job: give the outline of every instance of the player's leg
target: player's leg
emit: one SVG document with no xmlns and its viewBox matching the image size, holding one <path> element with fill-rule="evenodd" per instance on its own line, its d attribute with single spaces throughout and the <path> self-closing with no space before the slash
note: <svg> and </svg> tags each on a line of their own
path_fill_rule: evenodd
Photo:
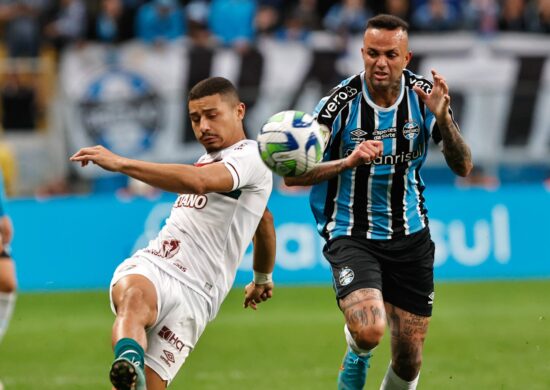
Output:
<svg viewBox="0 0 550 390">
<path fill-rule="evenodd" d="M 161 309 L 156 323 L 153 327 L 149 328 L 147 333 L 148 343 L 145 359 L 147 378 L 147 390 L 162 390 L 172 382 L 190 354 L 204 330 L 211 316 L 210 305 L 204 297 L 168 274 L 164 274 L 160 280 L 163 287 L 160 293 Z"/>
<path fill-rule="evenodd" d="M 0 341 L 1 341 L 7 329 L 14 309 L 16 297 L 16 287 L 15 265 L 9 254 L 4 251 L 0 255 Z"/>
<path fill-rule="evenodd" d="M 344 357 L 338 379 L 338 390 L 359 390 L 364 387 L 372 351 L 379 343 L 384 333 L 386 323 L 385 318 L 385 311 L 381 292 L 373 288 L 364 288 L 352 292 L 340 300 L 339 304 L 347 323 L 344 328 L 348 349 Z"/>
<path fill-rule="evenodd" d="M 117 390 L 134 389 L 138 390 L 145 389 L 144 359 L 147 346 L 146 329 L 155 323 L 157 316 L 157 294 L 156 287 L 150 279 L 142 274 L 137 274 L 133 272 L 143 272 L 147 276 L 147 269 L 138 271 L 139 264 L 125 262 L 115 272 L 111 288 L 111 300 L 116 316 L 112 331 L 112 341 L 115 357 L 110 373 L 110 378 L 113 385 Z"/>
<path fill-rule="evenodd" d="M 338 377 L 338 389 L 345 390 L 362 389 L 366 381 L 367 371 L 372 350 L 378 345 L 384 333 L 386 322 L 385 311 L 381 291 L 381 278 L 380 267 L 376 260 L 370 255 L 365 247 L 365 240 L 346 237 L 327 243 L 324 249 L 324 255 L 330 263 L 332 268 L 335 288 L 339 306 L 346 320 L 344 331 L 348 347 L 342 363 Z"/>
<path fill-rule="evenodd" d="M 430 317 L 422 316 L 408 312 L 391 304 L 386 304 L 386 310 L 391 333 L 391 345 L 392 359 L 389 366 L 380 388 L 382 390 L 414 390 L 417 386 L 422 360 L 423 347 L 429 324 Z"/>
<path fill-rule="evenodd" d="M 434 252 L 434 245 L 430 238 L 430 232 L 426 229 L 420 232 L 388 244 L 384 250 L 382 262 L 385 307 L 391 334 L 391 345 L 392 359 L 381 386 L 381 390 L 416 389 L 420 371 L 424 341 L 426 336 L 432 312 L 434 285 L 433 274 Z"/>
</svg>

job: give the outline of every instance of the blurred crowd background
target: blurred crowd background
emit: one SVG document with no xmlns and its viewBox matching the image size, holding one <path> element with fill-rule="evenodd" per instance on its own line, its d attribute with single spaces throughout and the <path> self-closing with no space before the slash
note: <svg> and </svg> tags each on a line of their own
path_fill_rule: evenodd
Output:
<svg viewBox="0 0 550 390">
<path fill-rule="evenodd" d="M 206 76 L 223 73 L 236 81 L 248 106 L 252 108 L 261 97 L 262 78 L 270 71 L 265 52 L 284 48 L 279 73 L 300 67 L 303 48 L 314 54 L 309 71 L 320 84 L 319 90 L 307 103 L 294 98 L 273 107 L 272 111 L 288 108 L 313 109 L 313 102 L 344 76 L 361 70 L 360 62 L 354 62 L 354 70 L 341 64 L 351 46 L 356 50 L 368 18 L 382 12 L 400 16 L 409 22 L 413 37 L 443 38 L 447 41 L 434 50 L 441 52 L 454 44 L 457 54 L 478 42 L 498 42 L 513 37 L 520 62 L 512 78 L 523 80 L 524 89 L 509 89 L 511 115 L 500 141 L 518 152 L 512 172 L 504 173 L 499 158 L 481 164 L 467 183 L 445 177 L 438 179 L 457 185 L 495 186 L 507 181 L 545 181 L 550 175 L 547 132 L 550 124 L 544 121 L 540 138 L 533 140 L 532 122 L 524 112 L 541 100 L 550 89 L 545 81 L 550 55 L 550 0 L 348 0 L 334 1 L 300 0 L 291 1 L 273 0 L 0 0 L 0 33 L 3 39 L 0 48 L 0 162 L 10 196 L 45 196 L 118 190 L 143 192 L 144 187 L 117 177 L 83 176 L 68 163 L 68 156 L 78 148 L 90 143 L 103 143 L 116 150 L 117 143 L 123 145 L 138 137 L 141 149 L 117 149 L 133 157 L 185 162 L 191 162 L 199 152 L 189 132 L 185 116 L 185 95 L 188 87 Z M 135 71 L 125 73 L 132 88 L 147 91 L 132 101 L 135 112 L 129 113 L 128 106 L 108 99 L 101 101 L 101 83 L 125 67 L 124 57 L 131 57 L 130 64 L 149 64 L 149 74 L 166 73 L 162 82 L 168 93 L 157 98 L 145 84 L 156 84 L 145 76 L 137 77 Z M 143 136 L 121 123 L 126 113 L 152 134 Z M 251 136 L 255 134 L 268 109 L 263 109 L 247 125 Z M 108 116 L 118 133 L 115 141 L 101 133 Z M 185 68 L 184 74 L 165 72 L 163 67 L 175 56 L 182 57 L 172 63 Z M 171 122 L 170 137 L 163 138 L 150 129 L 165 126 Z M 524 54 L 522 47 L 534 43 L 539 46 L 534 53 Z M 74 123 L 81 123 L 82 135 L 75 135 Z M 440 165 L 434 164 L 432 177 L 437 178 Z M 541 151 L 536 159 L 530 158 L 530 150 Z M 163 146 L 153 146 L 156 141 L 172 149 L 163 153 Z M 452 102 L 460 106 L 463 99 L 458 95 Z M 480 138 L 470 137 L 469 141 L 483 143 Z M 172 103 L 155 113 L 167 100 Z M 430 44 L 421 53 L 430 55 Z M 497 120 L 488 114 L 487 124 Z M 297 81 L 300 90 L 308 86 Z M 293 57 L 295 46 L 302 49 Z M 156 153 L 146 153 L 148 148 L 155 149 Z M 127 92 L 117 95 L 128 99 Z M 87 84 L 79 90 L 75 84 Z M 498 89 L 487 93 L 501 94 Z M 230 65 L 237 59 L 241 65 Z"/>
</svg>

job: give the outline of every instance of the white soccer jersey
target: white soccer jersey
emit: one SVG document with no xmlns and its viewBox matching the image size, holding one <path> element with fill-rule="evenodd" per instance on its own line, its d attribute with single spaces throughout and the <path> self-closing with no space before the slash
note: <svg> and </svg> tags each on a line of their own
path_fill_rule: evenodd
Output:
<svg viewBox="0 0 550 390">
<path fill-rule="evenodd" d="M 223 162 L 233 177 L 234 182 L 232 191 L 225 193 L 209 193 L 204 195 L 180 194 L 174 204 L 170 215 L 156 239 L 150 241 L 147 247 L 137 252 L 136 256 L 143 256 L 157 265 L 206 298 L 211 304 L 211 319 L 215 316 L 223 300 L 232 286 L 238 266 L 254 234 L 266 207 L 272 188 L 272 175 L 260 159 L 256 142 L 251 140 L 243 140 L 224 150 L 203 155 L 195 165 L 199 166 L 219 162 Z"/>
</svg>

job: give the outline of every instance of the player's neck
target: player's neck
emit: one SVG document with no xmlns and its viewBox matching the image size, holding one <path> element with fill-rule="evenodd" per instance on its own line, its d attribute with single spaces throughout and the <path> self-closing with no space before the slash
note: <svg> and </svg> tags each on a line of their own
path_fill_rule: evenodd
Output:
<svg viewBox="0 0 550 390">
<path fill-rule="evenodd" d="M 398 85 L 397 88 L 393 87 L 387 88 L 373 88 L 372 86 L 368 86 L 369 94 L 373 102 L 377 105 L 381 107 L 386 107 L 384 108 L 390 107 L 395 104 L 400 94 L 400 85 Z"/>
</svg>

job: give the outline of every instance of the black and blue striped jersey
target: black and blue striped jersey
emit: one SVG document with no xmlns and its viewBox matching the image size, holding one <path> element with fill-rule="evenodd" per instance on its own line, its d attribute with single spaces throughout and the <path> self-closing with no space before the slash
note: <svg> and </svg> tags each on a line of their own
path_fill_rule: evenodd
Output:
<svg viewBox="0 0 550 390">
<path fill-rule="evenodd" d="M 370 97 L 363 72 L 343 81 L 318 103 L 313 114 L 321 124 L 326 125 L 331 131 L 324 153 L 323 161 L 341 159 L 350 154 L 358 144 L 366 140 L 379 140 L 383 142 L 383 155 L 372 162 L 343 172 L 335 178 L 313 186 L 310 196 L 310 203 L 320 234 L 328 240 L 341 236 L 353 236 L 385 240 L 405 236 L 419 231 L 428 225 L 427 211 L 423 196 L 424 184 L 419 172 L 426 158 L 430 137 L 437 144 L 441 143 L 441 135 L 434 116 L 412 89 L 415 84 L 427 92 L 433 87 L 430 81 L 405 70 L 402 77 L 400 95 L 392 107 L 377 106 Z"/>
</svg>

